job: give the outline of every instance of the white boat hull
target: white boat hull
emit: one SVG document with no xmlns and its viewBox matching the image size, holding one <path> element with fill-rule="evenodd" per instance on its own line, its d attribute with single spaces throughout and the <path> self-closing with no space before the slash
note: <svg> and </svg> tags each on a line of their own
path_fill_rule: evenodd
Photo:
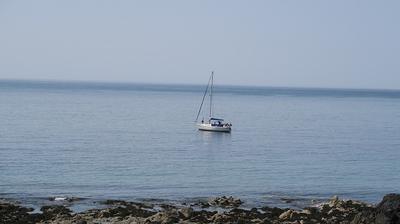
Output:
<svg viewBox="0 0 400 224">
<path fill-rule="evenodd" d="M 198 125 L 198 130 L 205 131 L 222 132 L 231 132 L 231 127 L 229 126 L 213 126 L 210 124 L 198 124 L 197 127 Z"/>
</svg>

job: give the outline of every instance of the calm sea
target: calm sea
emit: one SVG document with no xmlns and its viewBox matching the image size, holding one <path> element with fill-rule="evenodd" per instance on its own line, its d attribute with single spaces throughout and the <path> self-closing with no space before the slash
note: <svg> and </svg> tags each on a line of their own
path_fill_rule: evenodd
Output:
<svg viewBox="0 0 400 224">
<path fill-rule="evenodd" d="M 0 81 L 0 197 L 30 201 L 55 196 L 65 196 L 98 199 L 108 198 L 137 200 L 142 199 L 184 200 L 221 195 L 232 195 L 244 199 L 246 203 L 269 204 L 279 203 L 280 198 L 309 199 L 324 199 L 334 195 L 376 203 L 387 193 L 400 191 L 400 91 L 279 88 L 216 86 L 214 98 L 215 106 L 215 116 L 224 118 L 233 124 L 232 134 L 196 131 L 194 121 L 205 86 L 42 82 L 16 81 Z"/>
</svg>

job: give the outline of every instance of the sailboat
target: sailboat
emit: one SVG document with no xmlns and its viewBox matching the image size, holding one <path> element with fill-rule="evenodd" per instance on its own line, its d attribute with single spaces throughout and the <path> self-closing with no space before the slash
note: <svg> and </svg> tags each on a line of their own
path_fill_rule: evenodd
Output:
<svg viewBox="0 0 400 224">
<path fill-rule="evenodd" d="M 225 132 L 231 132 L 231 128 L 232 124 L 224 122 L 224 119 L 220 118 L 216 118 L 212 116 L 213 114 L 213 86 L 214 72 L 212 71 L 211 75 L 208 82 L 200 107 L 196 118 L 196 123 L 198 130 L 204 131 Z M 200 123 L 197 123 L 200 114 L 207 94 L 208 91 L 209 93 L 209 100 L 210 98 L 209 107 L 209 119 L 205 122 L 203 118 Z"/>
</svg>

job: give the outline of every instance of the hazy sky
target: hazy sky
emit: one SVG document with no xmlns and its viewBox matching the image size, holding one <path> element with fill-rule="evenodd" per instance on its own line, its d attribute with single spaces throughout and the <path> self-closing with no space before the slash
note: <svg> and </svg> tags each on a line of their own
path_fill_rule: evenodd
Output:
<svg viewBox="0 0 400 224">
<path fill-rule="evenodd" d="M 184 83 L 205 84 L 211 70 L 215 70 L 217 84 L 277 86 L 381 88 L 400 89 L 400 1 L 337 0 L 333 1 L 304 0 L 241 0 L 184 0 L 102 1 L 98 0 L 30 1 L 0 1 L 0 79 L 92 80 L 97 81 L 161 83 Z"/>
</svg>

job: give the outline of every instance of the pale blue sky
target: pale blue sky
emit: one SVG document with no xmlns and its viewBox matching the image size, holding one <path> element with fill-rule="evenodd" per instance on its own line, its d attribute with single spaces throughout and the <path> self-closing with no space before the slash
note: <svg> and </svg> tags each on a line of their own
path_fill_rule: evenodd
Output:
<svg viewBox="0 0 400 224">
<path fill-rule="evenodd" d="M 161 83 L 183 83 L 206 84 L 210 70 L 215 70 L 217 84 L 276 86 L 362 88 L 377 88 L 400 89 L 400 1 L 337 0 L 333 1 L 301 0 L 278 0 L 274 1 L 260 0 L 241 1 L 227 0 L 184 0 L 102 1 L 98 0 L 34 1 L 11 1 L 0 1 L 0 79 L 92 80 L 97 81 Z"/>
</svg>

